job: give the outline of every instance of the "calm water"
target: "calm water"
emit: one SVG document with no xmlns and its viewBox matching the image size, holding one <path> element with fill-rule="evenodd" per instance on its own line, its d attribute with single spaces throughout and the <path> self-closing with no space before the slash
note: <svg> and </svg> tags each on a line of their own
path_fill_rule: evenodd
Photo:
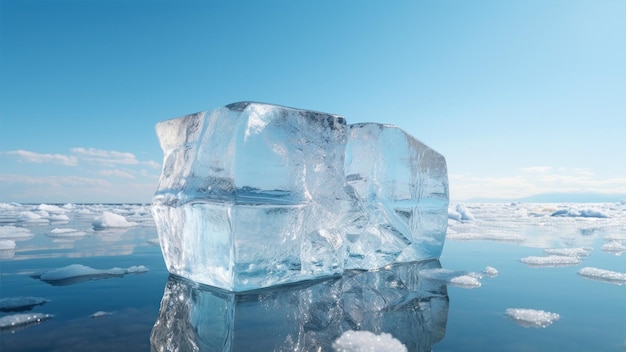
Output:
<svg viewBox="0 0 626 352">
<path fill-rule="evenodd" d="M 147 207 L 135 205 L 76 205 L 59 209 L 30 205 L 3 205 L 0 209 L 0 240 L 15 241 L 15 249 L 0 250 L 0 298 L 24 296 L 42 297 L 50 301 L 25 311 L 0 312 L 0 318 L 19 313 L 43 313 L 55 316 L 40 323 L 0 330 L 0 351 L 134 351 L 178 347 L 182 350 L 292 350 L 317 344 L 328 350 L 341 331 L 356 329 L 390 333 L 412 350 L 457 351 L 626 351 L 626 286 L 582 277 L 578 272 L 582 267 L 594 267 L 625 273 L 626 256 L 615 250 L 616 244 L 626 245 L 625 206 L 620 204 L 574 205 L 517 205 L 471 204 L 466 206 L 475 219 L 466 221 L 450 221 L 449 234 L 441 260 L 393 267 L 374 273 L 350 273 L 342 277 L 238 295 L 201 286 L 169 276 L 156 241 L 157 235 Z M 149 271 L 118 276 L 101 276 L 96 279 L 46 282 L 32 275 L 78 263 L 96 269 L 126 268 L 143 264 Z M 500 271 L 496 277 L 481 275 L 481 287 L 469 288 L 421 277 L 421 270 L 442 268 L 457 271 L 481 273 L 488 265 Z M 523 258 L 546 255 L 545 248 L 587 248 L 591 253 L 575 265 L 555 267 L 548 265 L 532 267 L 519 261 Z M 524 327 L 505 316 L 507 308 L 526 308 L 558 313 L 561 319 L 544 328 Z M 104 211 L 113 211 L 138 224 L 126 229 L 92 231 L 92 221 Z M 558 209 L 595 209 L 604 217 L 550 217 Z M 43 216 L 38 219 L 27 211 Z"/>
</svg>

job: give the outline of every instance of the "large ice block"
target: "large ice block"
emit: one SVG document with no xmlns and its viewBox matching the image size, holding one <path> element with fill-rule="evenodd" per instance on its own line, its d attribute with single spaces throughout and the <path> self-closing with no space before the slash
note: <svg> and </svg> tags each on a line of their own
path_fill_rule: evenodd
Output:
<svg viewBox="0 0 626 352">
<path fill-rule="evenodd" d="M 242 291 L 340 274 L 347 268 L 372 269 L 396 262 L 407 262 L 436 258 L 440 255 L 447 224 L 447 171 L 443 157 L 394 126 L 375 124 L 348 125 L 342 116 L 259 103 L 243 102 L 158 123 L 156 129 L 164 155 L 163 169 L 152 208 L 166 265 L 171 273 L 202 283 L 234 291 Z"/>
</svg>

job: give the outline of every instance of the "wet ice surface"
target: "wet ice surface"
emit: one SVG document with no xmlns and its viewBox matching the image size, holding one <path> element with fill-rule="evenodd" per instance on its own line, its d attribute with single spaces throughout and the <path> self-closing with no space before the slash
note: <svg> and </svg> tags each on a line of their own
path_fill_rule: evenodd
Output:
<svg viewBox="0 0 626 352">
<path fill-rule="evenodd" d="M 624 349 L 626 319 L 625 280 L 626 256 L 618 249 L 626 244 L 626 205 L 617 203 L 593 204 L 462 204 L 467 220 L 452 213 L 449 222 L 449 233 L 441 259 L 441 268 L 422 268 L 414 277 L 400 272 L 347 281 L 345 286 L 313 284 L 236 296 L 217 290 L 205 289 L 169 278 L 162 259 L 154 225 L 148 205 L 25 205 L 0 203 L 0 241 L 12 241 L 14 248 L 0 251 L 0 300 L 0 316 L 5 322 L 19 319 L 16 314 L 55 316 L 38 322 L 36 317 L 21 326 L 0 329 L 0 351 L 7 351 L 127 351 L 150 350 L 151 336 L 180 336 L 180 343 L 202 331 L 245 337 L 243 341 L 235 341 L 232 351 L 266 347 L 277 341 L 295 344 L 311 337 L 324 339 L 329 347 L 346 331 L 369 331 L 378 336 L 384 331 L 371 328 L 379 325 L 411 350 L 419 343 L 437 352 L 470 350 L 491 351 L 528 350 L 619 351 Z M 77 264 L 97 270 L 146 266 L 148 272 L 80 281 L 70 285 L 53 285 L 31 276 Z M 569 266 L 528 266 L 519 259 L 551 256 L 581 261 Z M 119 215 L 135 226 L 94 229 L 94 223 L 105 211 Z M 543 316 L 539 311 L 558 314 L 560 318 L 544 328 L 524 328 L 523 317 L 531 326 Z M 240 314 L 230 329 L 219 315 L 234 306 Z M 518 321 L 505 314 L 511 308 L 535 311 L 526 317 L 517 311 Z M 578 216 L 551 216 L 560 209 L 578 209 Z M 595 209 L 608 217 L 581 216 L 581 209 Z M 400 294 L 410 285 L 420 285 L 414 296 Z M 176 322 L 167 329 L 154 328 L 157 321 Z M 400 315 L 412 324 L 394 325 Z M 338 292 L 340 287 L 343 295 L 319 293 Z M 405 279 L 399 281 L 393 277 L 402 274 Z M 386 321 L 385 314 L 397 314 Z M 441 313 L 431 316 L 433 309 Z"/>
</svg>

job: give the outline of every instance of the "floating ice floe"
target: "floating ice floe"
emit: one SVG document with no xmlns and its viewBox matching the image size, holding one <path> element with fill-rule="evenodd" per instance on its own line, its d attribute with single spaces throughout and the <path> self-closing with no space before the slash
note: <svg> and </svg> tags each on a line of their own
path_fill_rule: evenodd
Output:
<svg viewBox="0 0 626 352">
<path fill-rule="evenodd" d="M 336 352 L 386 352 L 390 351 L 399 352 L 407 352 L 407 347 L 389 333 L 382 333 L 379 335 L 369 331 L 358 331 L 350 330 L 345 332 L 338 338 L 334 341 L 332 345 Z"/>
<path fill-rule="evenodd" d="M 84 237 L 88 233 L 84 231 L 79 231 L 75 229 L 69 228 L 56 228 L 52 230 L 51 229 L 50 233 L 46 233 L 46 236 L 54 238 L 70 239 L 74 239 Z"/>
<path fill-rule="evenodd" d="M 544 251 L 546 254 L 562 256 L 573 257 L 585 257 L 590 255 L 593 249 L 589 248 L 584 248 L 581 247 L 577 248 L 557 248 L 545 249 Z"/>
<path fill-rule="evenodd" d="M 446 237 L 446 239 L 451 240 L 465 241 L 478 240 L 483 240 L 500 242 L 519 243 L 524 241 L 523 237 L 519 235 L 502 232 L 498 233 L 491 233 L 487 232 L 483 233 L 465 232 L 455 232 L 448 230 Z"/>
<path fill-rule="evenodd" d="M 557 255 L 550 255 L 548 256 L 531 256 L 520 259 L 520 262 L 532 267 L 555 267 L 576 265 L 583 261 L 577 257 Z"/>
<path fill-rule="evenodd" d="M 0 239 L 13 240 L 26 240 L 31 238 L 35 235 L 26 228 L 9 225 L 7 226 L 0 226 Z"/>
<path fill-rule="evenodd" d="M 560 315 L 556 313 L 549 312 L 541 310 L 530 309 L 514 308 L 510 308 L 506 310 L 506 316 L 513 320 L 517 324 L 524 327 L 544 328 L 552 324 L 560 319 Z"/>
<path fill-rule="evenodd" d="M 99 318 L 112 315 L 112 313 L 104 311 L 97 311 L 89 316 L 89 317 L 94 318 Z"/>
<path fill-rule="evenodd" d="M 50 221 L 41 215 L 31 211 L 22 211 L 18 216 L 18 221 L 36 223 L 46 223 Z"/>
<path fill-rule="evenodd" d="M 147 272 L 149 269 L 142 265 L 138 266 L 133 266 L 126 268 L 114 268 L 101 270 L 78 264 L 73 264 L 61 268 L 55 269 L 41 273 L 35 274 L 32 276 L 53 285 L 65 285 L 72 284 L 84 281 L 113 277 L 120 277 L 132 273 L 140 273 Z"/>
<path fill-rule="evenodd" d="M 16 246 L 15 241 L 11 240 L 0 240 L 0 251 L 5 250 L 11 250 L 15 248 Z"/>
<path fill-rule="evenodd" d="M 462 271 L 454 271 L 447 269 L 437 268 L 435 269 L 426 269 L 419 271 L 418 276 L 424 279 L 439 281 L 443 283 L 458 287 L 471 289 L 472 288 L 477 288 L 481 286 L 480 278 L 483 277 L 477 273 L 470 273 Z"/>
<path fill-rule="evenodd" d="M 599 281 L 620 285 L 626 284 L 626 273 L 621 273 L 619 272 L 602 269 L 591 267 L 584 267 L 578 271 L 578 274 L 586 278 Z"/>
<path fill-rule="evenodd" d="M 489 266 L 487 266 L 483 271 L 483 273 L 487 275 L 487 276 L 494 277 L 498 275 L 499 273 L 497 269 L 493 267 Z"/>
<path fill-rule="evenodd" d="M 26 325 L 37 324 L 54 316 L 52 315 L 40 313 L 19 313 L 16 314 L 0 317 L 0 329 L 9 329 L 28 326 Z"/>
<path fill-rule="evenodd" d="M 610 252 L 614 254 L 619 255 L 623 252 L 626 251 L 626 246 L 624 246 L 621 242 L 617 241 L 611 241 L 611 242 L 604 244 L 601 248 L 602 250 L 606 252 Z"/>
<path fill-rule="evenodd" d="M 134 222 L 129 222 L 124 216 L 105 211 L 101 215 L 92 222 L 93 227 L 97 230 L 111 228 L 125 228 L 135 226 L 138 224 Z"/>
<path fill-rule="evenodd" d="M 11 312 L 26 311 L 30 310 L 36 306 L 45 304 L 50 300 L 40 297 L 19 297 L 12 297 L 4 298 L 0 299 L 0 311 L 5 312 Z"/>
</svg>

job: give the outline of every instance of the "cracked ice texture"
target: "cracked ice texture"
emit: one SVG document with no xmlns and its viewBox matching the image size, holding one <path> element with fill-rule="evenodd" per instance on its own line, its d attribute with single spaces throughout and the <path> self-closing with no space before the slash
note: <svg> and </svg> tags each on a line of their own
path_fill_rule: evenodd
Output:
<svg viewBox="0 0 626 352">
<path fill-rule="evenodd" d="M 447 224 L 447 171 L 443 157 L 394 126 L 374 124 L 347 125 L 342 116 L 258 103 L 243 102 L 158 123 L 156 129 L 164 155 L 163 171 L 153 202 L 153 211 L 166 264 L 171 273 L 202 283 L 234 291 L 241 291 L 340 274 L 348 268 L 375 269 L 390 263 L 415 261 L 439 257 Z"/>
</svg>

